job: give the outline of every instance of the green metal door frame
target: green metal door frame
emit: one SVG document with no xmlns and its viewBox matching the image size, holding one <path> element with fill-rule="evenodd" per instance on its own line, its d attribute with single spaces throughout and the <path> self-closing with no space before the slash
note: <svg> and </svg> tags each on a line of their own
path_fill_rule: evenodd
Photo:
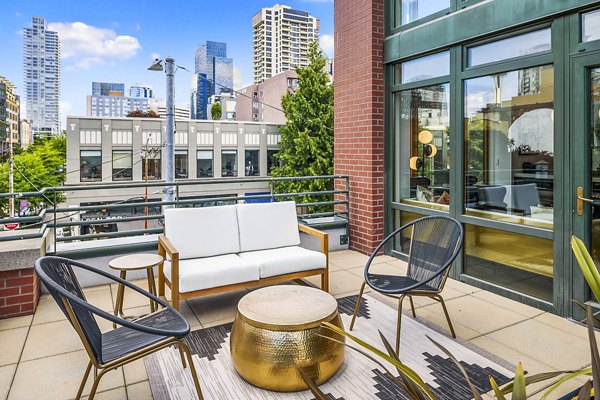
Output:
<svg viewBox="0 0 600 400">
<path fill-rule="evenodd" d="M 448 213 L 462 222 L 554 240 L 553 304 L 521 293 L 464 275 L 464 258 L 459 258 L 450 276 L 539 308 L 565 316 L 574 316 L 572 299 L 587 300 L 587 287 L 571 254 L 570 247 L 571 232 L 582 234 L 586 227 L 573 216 L 575 188 L 585 176 L 584 165 L 581 161 L 581 149 L 585 148 L 585 125 L 590 119 L 581 114 L 588 111 L 586 104 L 586 71 L 591 65 L 600 65 L 600 41 L 580 44 L 581 13 L 598 7 L 598 2 L 586 0 L 566 0 L 562 2 L 499 0 L 479 4 L 479 0 L 467 1 L 452 1 L 450 13 L 467 5 L 470 9 L 429 21 L 421 27 L 418 21 L 399 28 L 392 27 L 393 18 L 386 18 L 387 37 L 384 46 L 386 69 L 385 207 L 386 211 L 385 228 L 387 235 L 393 230 L 395 212 L 402 211 L 431 215 L 440 211 L 394 202 L 394 162 L 396 142 L 394 138 L 394 95 L 397 91 L 449 81 L 450 93 L 451 160 L 450 185 L 454 192 Z M 554 150 L 554 230 L 550 230 L 500 222 L 464 215 L 464 125 L 464 79 L 543 64 L 554 64 Z M 545 53 L 466 69 L 465 53 L 468 46 L 541 28 L 552 26 L 552 51 Z M 404 85 L 393 85 L 393 64 L 444 50 L 450 50 L 450 76 Z M 465 20 L 470 20 L 468 36 L 462 28 Z M 387 248 L 388 254 L 402 256 L 400 252 Z M 392 7 L 396 0 L 388 0 L 385 6 Z"/>
</svg>

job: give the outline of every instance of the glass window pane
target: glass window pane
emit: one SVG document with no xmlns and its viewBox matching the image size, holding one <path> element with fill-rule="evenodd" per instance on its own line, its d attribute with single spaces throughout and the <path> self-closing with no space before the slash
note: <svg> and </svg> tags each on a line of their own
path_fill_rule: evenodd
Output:
<svg viewBox="0 0 600 400">
<path fill-rule="evenodd" d="M 175 178 L 181 179 L 188 178 L 188 157 L 187 150 L 175 150 L 175 154 L 174 159 L 175 163 L 174 168 L 175 166 Z"/>
<path fill-rule="evenodd" d="M 582 42 L 586 42 L 600 39 L 600 9 L 592 12 L 586 13 L 582 15 Z"/>
<path fill-rule="evenodd" d="M 468 215 L 552 229 L 553 221 L 553 162 L 554 120 L 553 101 L 554 97 L 553 66 L 547 65 L 465 80 L 465 147 L 465 208 Z"/>
<path fill-rule="evenodd" d="M 198 150 L 197 153 L 197 178 L 209 177 L 213 177 L 213 152 L 209 150 Z"/>
<path fill-rule="evenodd" d="M 464 245 L 466 256 L 465 273 L 470 276 L 548 301 L 553 301 L 553 241 L 485 227 L 466 224 L 465 229 L 465 238 Z"/>
<path fill-rule="evenodd" d="M 224 177 L 237 176 L 237 150 L 223 150 L 221 155 L 222 171 L 222 176 Z"/>
<path fill-rule="evenodd" d="M 102 163 L 102 158 L 100 150 L 88 150 L 80 152 L 80 181 L 83 182 L 97 181 L 101 181 Z"/>
<path fill-rule="evenodd" d="M 396 13 L 396 26 L 403 25 L 412 22 L 450 7 L 450 0 L 400 0 L 396 2 L 396 7 L 401 6 L 401 10 L 400 21 L 398 21 L 398 13 Z"/>
<path fill-rule="evenodd" d="M 544 52 L 551 50 L 551 28 L 540 30 L 508 38 L 489 43 L 474 47 L 468 48 L 468 66 L 475 66 L 527 55 Z"/>
<path fill-rule="evenodd" d="M 449 105 L 449 83 L 402 91 L 395 96 L 397 105 L 395 134 L 397 142 L 396 148 L 401 153 L 395 158 L 398 163 L 395 168 L 395 175 L 400 177 L 400 184 L 395 195 L 395 200 L 416 205 L 447 210 L 451 195 L 449 186 L 450 166 L 450 148 Z"/>
<path fill-rule="evenodd" d="M 401 83 L 409 83 L 433 78 L 442 76 L 449 75 L 450 65 L 449 51 L 445 51 L 405 62 L 401 64 Z"/>
<path fill-rule="evenodd" d="M 245 176 L 260 176 L 259 167 L 259 150 L 245 150 Z"/>
<path fill-rule="evenodd" d="M 115 181 L 128 180 L 132 180 L 132 151 L 113 151 L 112 154 L 113 158 L 112 167 L 112 180 Z"/>
<path fill-rule="evenodd" d="M 147 158 L 148 166 L 148 180 L 160 180 L 161 178 L 161 163 L 160 152 L 159 154 L 151 158 Z"/>
</svg>

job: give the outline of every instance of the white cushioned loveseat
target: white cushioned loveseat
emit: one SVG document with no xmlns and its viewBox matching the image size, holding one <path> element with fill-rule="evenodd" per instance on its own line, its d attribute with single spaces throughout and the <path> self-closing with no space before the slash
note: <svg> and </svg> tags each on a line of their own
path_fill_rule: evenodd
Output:
<svg viewBox="0 0 600 400">
<path fill-rule="evenodd" d="M 165 214 L 165 233 L 158 238 L 158 253 L 167 260 L 159 268 L 159 295 L 164 296 L 166 285 L 170 286 L 173 306 L 178 309 L 180 299 L 195 297 L 321 274 L 321 285 L 323 290 L 328 291 L 328 234 L 298 223 L 295 202 L 283 202 L 256 204 L 245 204 L 200 208 L 166 209 Z M 321 252 L 300 248 L 300 231 L 319 237 L 321 241 Z"/>
</svg>

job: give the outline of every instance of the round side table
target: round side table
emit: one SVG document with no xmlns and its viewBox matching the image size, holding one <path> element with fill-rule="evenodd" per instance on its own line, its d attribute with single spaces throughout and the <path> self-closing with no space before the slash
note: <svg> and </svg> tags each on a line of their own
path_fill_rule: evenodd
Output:
<svg viewBox="0 0 600 400">
<path fill-rule="evenodd" d="M 152 294 L 156 295 L 156 289 L 153 270 L 153 267 L 161 264 L 164 260 L 162 256 L 155 254 L 133 254 L 112 259 L 109 263 L 109 268 L 120 271 L 120 278 L 125 280 L 126 278 L 127 271 L 146 269 L 148 282 L 148 291 Z M 121 316 L 122 318 L 126 318 L 123 313 L 124 291 L 124 285 L 118 283 L 117 296 L 114 311 L 115 316 Z M 151 299 L 150 301 L 150 308 L 151 312 L 156 311 L 158 307 Z"/>
<path fill-rule="evenodd" d="M 231 332 L 230 349 L 234 367 L 244 379 L 255 386 L 269 390 L 286 392 L 304 390 L 308 388 L 299 369 L 314 379 L 317 384 L 322 384 L 332 377 L 343 363 L 345 348 L 344 344 L 345 338 L 321 327 L 321 322 L 329 322 L 343 329 L 342 321 L 339 315 L 337 301 L 329 293 L 313 288 L 295 285 L 280 285 L 262 288 L 251 292 L 242 298 L 238 304 L 238 310 Z M 326 337 L 335 338 L 338 342 L 330 340 Z"/>
</svg>

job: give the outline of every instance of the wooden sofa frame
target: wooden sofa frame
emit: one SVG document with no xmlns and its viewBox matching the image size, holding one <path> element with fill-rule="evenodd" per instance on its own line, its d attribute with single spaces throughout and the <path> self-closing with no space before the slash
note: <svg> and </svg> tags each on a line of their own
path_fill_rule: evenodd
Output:
<svg viewBox="0 0 600 400">
<path fill-rule="evenodd" d="M 326 255 L 326 264 L 324 268 L 295 272 L 261 279 L 254 281 L 244 282 L 183 293 L 179 293 L 179 252 L 164 234 L 158 235 L 158 254 L 165 259 L 171 259 L 171 271 L 172 283 L 168 280 L 164 273 L 164 267 L 162 262 L 159 266 L 158 281 L 158 293 L 159 297 L 165 297 L 165 285 L 169 287 L 171 291 L 171 303 L 176 310 L 179 310 L 179 301 L 182 299 L 192 298 L 221 293 L 247 288 L 271 284 L 286 281 L 298 279 L 309 276 L 317 275 L 321 275 L 321 289 L 327 292 L 329 291 L 329 278 L 328 274 L 329 266 L 328 234 L 311 227 L 300 224 L 298 226 L 299 231 L 319 238 L 321 243 L 320 251 Z"/>
</svg>

